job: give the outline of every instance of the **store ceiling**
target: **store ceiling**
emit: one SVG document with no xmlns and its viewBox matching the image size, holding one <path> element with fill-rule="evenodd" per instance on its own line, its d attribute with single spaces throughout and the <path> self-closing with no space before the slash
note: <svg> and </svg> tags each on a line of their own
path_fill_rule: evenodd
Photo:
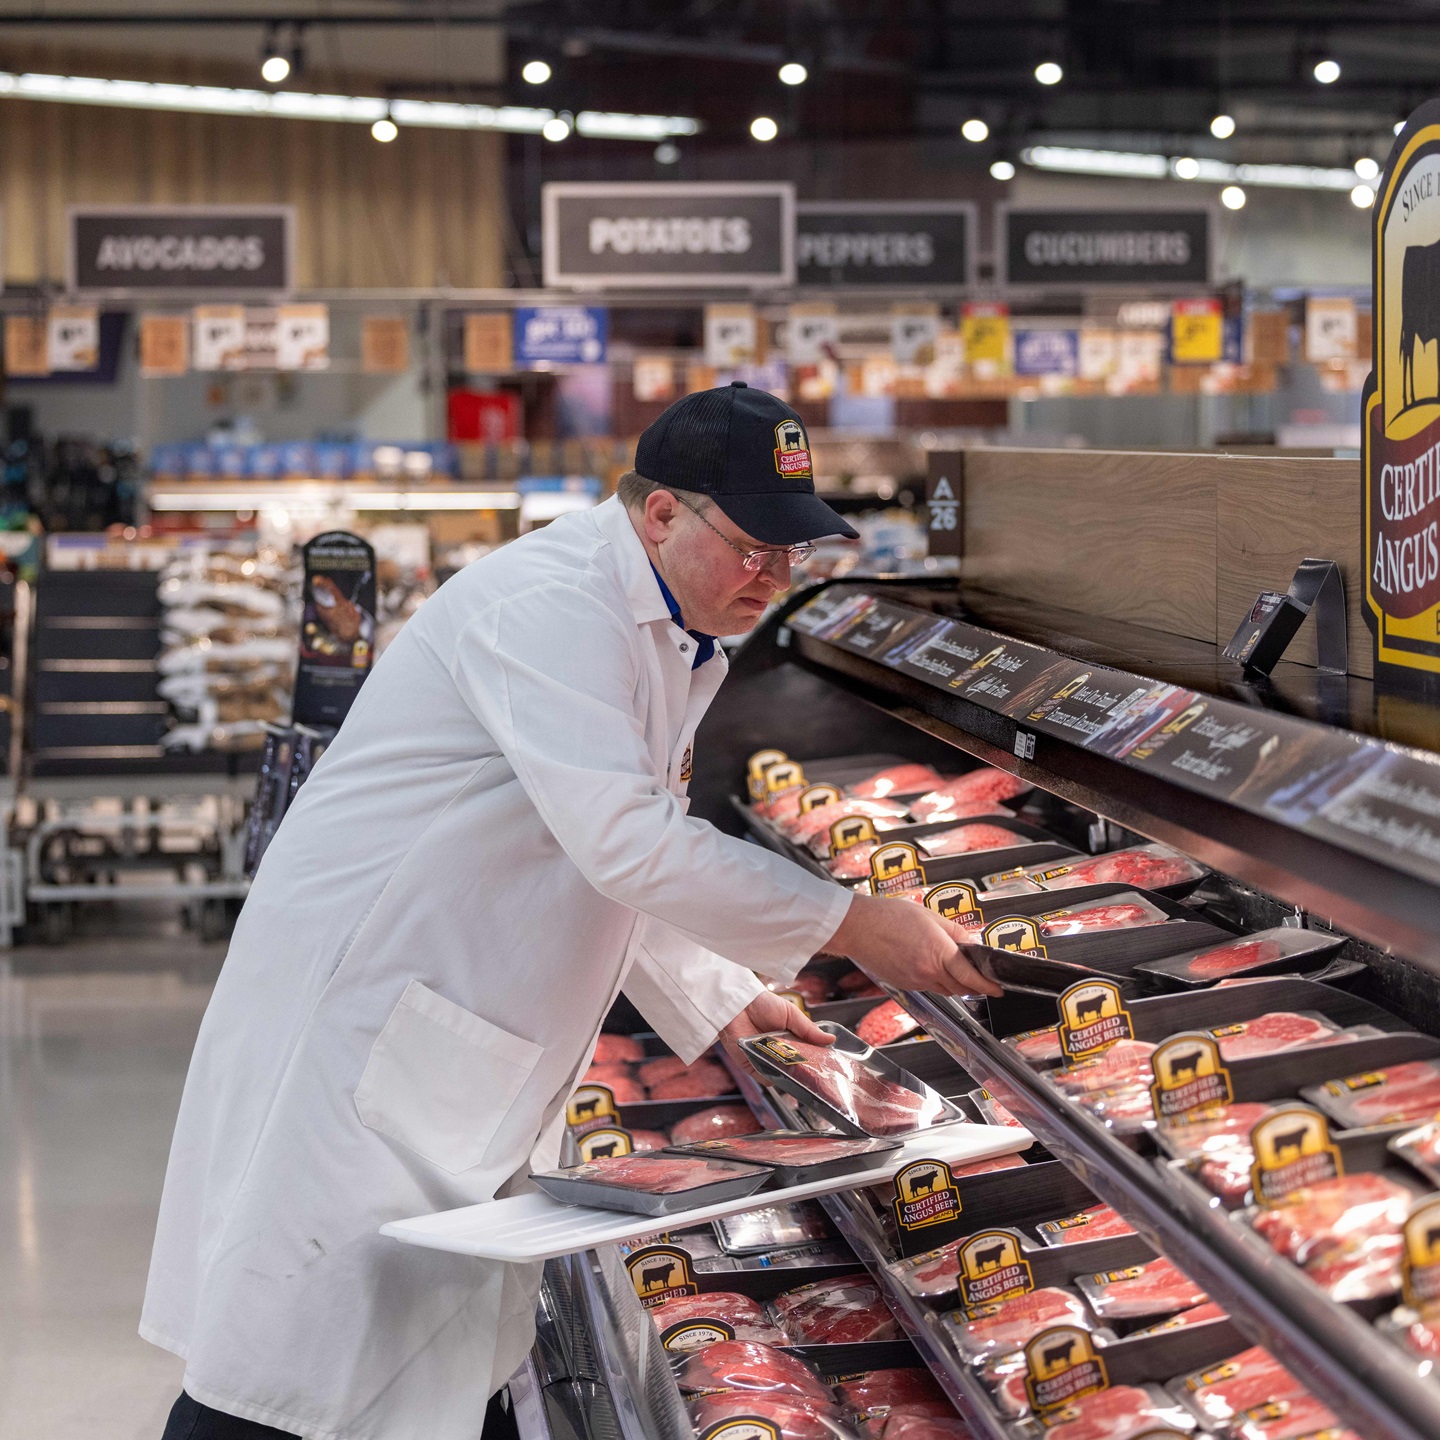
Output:
<svg viewBox="0 0 1440 1440">
<path fill-rule="evenodd" d="M 17 67 L 37 47 L 112 60 L 130 76 L 151 62 L 165 79 L 206 64 L 252 81 L 267 21 L 297 22 L 307 64 L 299 88 L 367 83 L 392 94 L 446 94 L 547 106 L 697 115 L 707 127 L 701 145 L 745 141 L 755 115 L 773 115 L 782 136 L 811 141 L 890 136 L 954 137 L 965 118 L 982 117 L 991 131 L 976 161 L 1041 140 L 1141 149 L 1187 147 L 1239 160 L 1347 163 L 1358 150 L 1382 151 L 1394 121 L 1431 93 L 1440 64 L 1440 3 L 1431 0 L 967 0 L 290 0 L 50 0 L 43 5 L 6 4 L 0 14 L 0 68 Z M 519 69 L 532 58 L 546 58 L 554 74 L 543 87 L 524 84 Z M 1238 120 L 1234 140 L 1212 141 L 1208 123 L 1222 109 Z M 797 88 L 780 84 L 776 71 L 786 60 L 804 63 L 811 77 Z M 1035 66 L 1047 59 L 1062 66 L 1065 78 L 1049 88 L 1036 82 Z M 1313 66 L 1324 57 L 1338 61 L 1341 77 L 1329 86 L 1316 83 Z"/>
</svg>

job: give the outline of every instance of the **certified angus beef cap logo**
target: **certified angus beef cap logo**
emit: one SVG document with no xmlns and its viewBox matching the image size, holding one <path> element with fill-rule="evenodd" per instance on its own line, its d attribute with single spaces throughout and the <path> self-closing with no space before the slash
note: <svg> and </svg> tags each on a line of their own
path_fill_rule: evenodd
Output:
<svg viewBox="0 0 1440 1440">
<path fill-rule="evenodd" d="M 1440 101 L 1429 101 L 1413 114 L 1394 143 L 1378 188 L 1372 215 L 1373 312 L 1372 371 L 1362 398 L 1362 449 L 1366 620 L 1373 632 L 1377 667 L 1399 672 L 1440 674 L 1440 344 L 1440 174 Z"/>
<path fill-rule="evenodd" d="M 572 1127 L 583 1127 L 588 1130 L 594 1129 L 597 1124 L 612 1124 L 618 1119 L 618 1112 L 612 1091 L 604 1085 L 593 1084 L 580 1086 L 572 1095 L 567 1104 L 567 1124 Z"/>
<path fill-rule="evenodd" d="M 1034 1288 L 1033 1271 L 1023 1252 L 1021 1237 L 1014 1230 L 994 1229 L 980 1232 L 966 1240 L 957 1252 L 961 1304 L 972 1313 L 1011 1297 L 1028 1292 Z"/>
<path fill-rule="evenodd" d="M 1082 1396 L 1107 1388 L 1109 1382 L 1104 1362 L 1096 1353 L 1091 1333 L 1080 1327 L 1062 1325 L 1043 1330 L 1025 1344 L 1026 1390 L 1033 1408 L 1041 1413 L 1047 1424 L 1055 1424 L 1065 1417 L 1063 1408 Z"/>
<path fill-rule="evenodd" d="M 1119 987 L 1114 981 L 1086 980 L 1069 987 L 1059 998 L 1059 1035 L 1063 1052 L 1072 1060 L 1101 1052 L 1120 1040 L 1133 1038 L 1131 1018 L 1122 1001 Z"/>
<path fill-rule="evenodd" d="M 982 943 L 990 948 L 1015 952 L 1038 957 L 1046 957 L 1047 951 L 1040 938 L 1038 930 L 1033 920 L 1025 917 L 1006 917 L 997 920 L 986 926 L 982 933 Z"/>
<path fill-rule="evenodd" d="M 775 426 L 776 445 L 774 453 L 776 473 L 789 478 L 813 479 L 812 465 L 808 439 L 800 422 L 792 419 L 785 419 Z"/>
</svg>

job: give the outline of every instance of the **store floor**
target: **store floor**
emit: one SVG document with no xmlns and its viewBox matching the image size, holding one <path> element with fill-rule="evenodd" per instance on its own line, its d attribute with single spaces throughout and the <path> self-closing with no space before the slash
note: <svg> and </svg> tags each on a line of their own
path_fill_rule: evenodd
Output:
<svg viewBox="0 0 1440 1440">
<path fill-rule="evenodd" d="M 0 1440 L 157 1440 L 180 1383 L 181 1361 L 141 1341 L 136 1331 L 165 1162 L 191 1046 L 224 948 L 192 941 L 170 918 L 128 909 L 86 913 L 76 943 L 59 948 L 0 950 Z"/>
</svg>

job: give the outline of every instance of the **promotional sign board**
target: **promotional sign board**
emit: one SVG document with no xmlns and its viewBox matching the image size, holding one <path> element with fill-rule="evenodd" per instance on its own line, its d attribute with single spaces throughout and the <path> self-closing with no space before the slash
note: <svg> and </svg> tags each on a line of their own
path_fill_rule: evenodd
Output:
<svg viewBox="0 0 1440 1440">
<path fill-rule="evenodd" d="M 365 540 L 343 531 L 321 533 L 304 546 L 304 605 L 293 717 L 298 724 L 340 726 L 373 662 L 375 637 L 376 567 L 374 550 Z"/>
<path fill-rule="evenodd" d="M 796 274 L 799 285 L 933 287 L 939 285 L 963 286 L 972 283 L 975 246 L 976 206 L 966 202 L 860 202 L 844 204 L 805 201 L 796 207 Z"/>
<path fill-rule="evenodd" d="M 998 281 L 1006 284 L 1082 287 L 1101 285 L 1204 285 L 1210 282 L 1212 255 L 1210 210 L 1204 208 L 1109 210 L 1033 209 L 1002 205 L 997 207 L 995 248 Z"/>
<path fill-rule="evenodd" d="M 1376 679 L 1440 686 L 1440 531 L 1440 361 L 1431 358 L 1440 339 L 1440 101 L 1429 101 L 1412 114 L 1394 143 L 1373 204 L 1373 279 L 1372 370 L 1362 396 L 1363 529 L 1366 618 L 1374 637 Z"/>
<path fill-rule="evenodd" d="M 68 284 L 70 291 L 145 294 L 170 291 L 210 291 L 267 293 L 288 291 L 293 286 L 294 208 L 275 206 L 73 206 L 68 211 Z"/>
<path fill-rule="evenodd" d="M 794 186 L 780 183 L 554 183 L 545 184 L 542 194 L 542 240 L 544 281 L 547 286 L 646 288 L 794 285 Z"/>
<path fill-rule="evenodd" d="M 604 307 L 544 306 L 516 308 L 512 326 L 515 365 L 524 366 L 541 362 L 565 364 L 596 364 L 605 362 L 608 330 L 608 312 Z"/>
<path fill-rule="evenodd" d="M 1074 329 L 1037 329 L 1017 329 L 1014 336 L 1014 369 L 1016 375 L 1028 377 L 1045 376 L 1076 377 L 1079 372 L 1079 332 Z"/>
</svg>

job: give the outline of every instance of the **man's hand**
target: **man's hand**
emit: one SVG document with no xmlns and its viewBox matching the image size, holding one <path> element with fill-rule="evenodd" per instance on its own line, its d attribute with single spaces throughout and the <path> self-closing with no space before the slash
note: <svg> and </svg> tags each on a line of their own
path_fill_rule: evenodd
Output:
<svg viewBox="0 0 1440 1440">
<path fill-rule="evenodd" d="M 903 989 L 951 995 L 962 994 L 999 997 L 1004 988 L 979 973 L 958 951 L 959 943 L 974 941 L 974 933 L 946 920 L 927 908 L 911 902 L 856 894 L 838 930 L 823 948 L 825 952 L 848 957 L 859 963 L 875 978 Z"/>
<path fill-rule="evenodd" d="M 755 1073 L 738 1041 L 762 1033 L 777 1031 L 787 1031 L 806 1043 L 823 1046 L 832 1044 L 834 1037 L 819 1027 L 790 1002 L 767 989 L 720 1031 L 720 1037 L 730 1054 L 750 1073 Z"/>
</svg>

